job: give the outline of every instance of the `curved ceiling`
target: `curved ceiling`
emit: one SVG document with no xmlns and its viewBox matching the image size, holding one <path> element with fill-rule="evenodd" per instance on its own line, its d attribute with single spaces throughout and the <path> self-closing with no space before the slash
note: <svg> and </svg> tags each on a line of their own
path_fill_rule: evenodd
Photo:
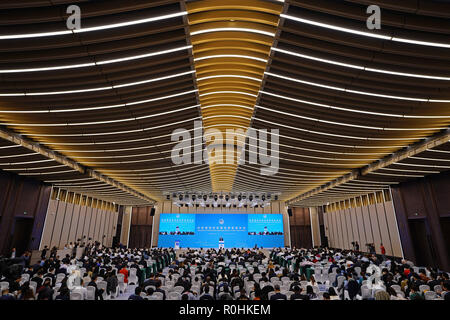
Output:
<svg viewBox="0 0 450 320">
<path fill-rule="evenodd" d="M 230 192 L 233 186 L 234 178 L 242 150 L 237 140 L 226 136 L 228 130 L 240 130 L 244 133 L 249 127 L 269 55 L 274 39 L 282 8 L 282 4 L 265 1 L 241 0 L 221 1 L 217 0 L 187 2 L 189 26 L 199 93 L 204 130 L 218 130 L 220 134 L 207 138 L 207 146 L 219 145 L 217 151 L 211 150 L 208 155 L 213 192 Z M 227 149 L 222 149 L 224 144 L 231 146 Z"/>
<path fill-rule="evenodd" d="M 281 192 L 281 198 L 294 205 L 315 205 L 346 196 L 373 190 L 419 176 L 448 170 L 448 130 L 450 123 L 450 4 L 438 1 L 330 0 L 266 1 L 262 0 L 134 1 L 105 0 L 97 1 L 23 1 L 5 0 L 0 3 L 0 146 L 0 169 L 37 178 L 57 186 L 123 204 L 143 204 L 164 199 L 164 194 L 175 192 Z M 193 136 L 195 121 L 201 121 L 204 129 L 279 129 L 279 170 L 275 176 L 260 175 L 261 165 L 247 164 L 173 164 L 171 157 L 172 149 L 179 142 L 171 139 L 173 130 L 184 128 Z M 66 7 L 73 4 L 81 6 L 82 30 L 72 31 L 66 28 Z M 382 9 L 382 29 L 368 31 L 366 7 L 375 4 Z M 241 157 L 236 141 L 225 141 L 233 145 L 233 158 Z M 215 146 L 216 142 L 208 140 L 206 145 Z"/>
</svg>

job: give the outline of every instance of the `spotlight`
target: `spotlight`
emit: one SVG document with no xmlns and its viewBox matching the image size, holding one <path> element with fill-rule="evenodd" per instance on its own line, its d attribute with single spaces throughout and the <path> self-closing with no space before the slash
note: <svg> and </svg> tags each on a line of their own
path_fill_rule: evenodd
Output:
<svg viewBox="0 0 450 320">
<path fill-rule="evenodd" d="M 239 194 L 237 198 L 239 202 L 240 201 L 242 200 L 242 196 L 240 195 Z"/>
<path fill-rule="evenodd" d="M 218 196 L 216 195 L 214 195 L 214 201 L 217 202 L 218 198 Z"/>
<path fill-rule="evenodd" d="M 249 198 L 250 201 L 254 200 L 253 199 L 253 195 L 250 195 Z"/>
<path fill-rule="evenodd" d="M 261 201 L 265 201 L 266 198 L 265 195 L 262 195 L 261 199 L 263 200 Z"/>
<path fill-rule="evenodd" d="M 203 195 L 203 200 L 206 201 L 207 199 L 207 195 Z"/>
<path fill-rule="evenodd" d="M 279 200 L 278 199 L 278 195 L 275 195 L 275 201 Z"/>
<path fill-rule="evenodd" d="M 229 195 L 226 195 L 225 198 L 225 199 L 228 203 L 229 199 Z"/>
<path fill-rule="evenodd" d="M 183 196 L 181 193 L 179 196 L 179 200 L 182 201 L 183 201 Z"/>
<path fill-rule="evenodd" d="M 170 200 L 170 195 L 166 195 L 166 200 Z"/>
<path fill-rule="evenodd" d="M 196 197 L 196 196 L 194 193 L 191 198 L 192 198 L 192 201 L 195 201 Z"/>
</svg>

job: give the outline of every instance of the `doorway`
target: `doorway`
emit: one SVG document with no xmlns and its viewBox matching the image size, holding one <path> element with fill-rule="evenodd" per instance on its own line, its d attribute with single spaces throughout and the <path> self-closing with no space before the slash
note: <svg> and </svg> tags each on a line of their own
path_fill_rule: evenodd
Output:
<svg viewBox="0 0 450 320">
<path fill-rule="evenodd" d="M 414 219 L 409 221 L 409 225 L 411 236 L 416 258 L 416 266 L 436 266 L 436 261 L 431 238 L 429 230 L 426 219 Z"/>
<path fill-rule="evenodd" d="M 11 244 L 11 249 L 16 247 L 16 257 L 21 256 L 29 247 L 33 226 L 34 222 L 34 218 L 15 218 L 14 229 Z"/>
</svg>

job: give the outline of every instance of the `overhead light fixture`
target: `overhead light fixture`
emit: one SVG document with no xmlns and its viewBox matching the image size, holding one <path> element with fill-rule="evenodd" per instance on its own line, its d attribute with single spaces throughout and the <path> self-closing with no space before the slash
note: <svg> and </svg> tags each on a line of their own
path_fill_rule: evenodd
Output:
<svg viewBox="0 0 450 320">
<path fill-rule="evenodd" d="M 261 34 L 273 37 L 275 36 L 275 33 L 262 30 L 247 28 L 223 27 L 225 28 L 218 28 L 204 29 L 196 31 L 191 32 L 190 35 L 193 36 L 200 34 L 215 32 L 247 32 Z"/>
<path fill-rule="evenodd" d="M 187 15 L 186 11 L 180 12 L 142 19 L 125 22 L 106 25 L 79 29 L 69 30 L 65 30 L 49 32 L 34 33 L 22 34 L 4 35 L 0 35 L 0 40 L 22 39 L 27 38 L 47 37 L 52 36 L 58 36 L 71 34 L 76 33 L 82 33 L 110 29 L 129 26 L 146 23 L 153 22 L 182 16 Z"/>
<path fill-rule="evenodd" d="M 306 19 L 285 14 L 281 13 L 279 17 L 303 23 L 325 28 L 348 33 L 384 40 L 388 40 L 398 42 L 427 46 L 447 48 L 450 48 L 450 44 L 444 43 L 433 42 L 417 40 L 402 38 L 393 36 L 367 32 L 352 29 L 315 21 L 314 20 Z"/>
</svg>

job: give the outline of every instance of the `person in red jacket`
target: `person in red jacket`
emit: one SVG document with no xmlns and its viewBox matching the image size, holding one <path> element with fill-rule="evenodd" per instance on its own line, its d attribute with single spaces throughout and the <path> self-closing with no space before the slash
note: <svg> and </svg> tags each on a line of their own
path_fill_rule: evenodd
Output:
<svg viewBox="0 0 450 320">
<path fill-rule="evenodd" d="M 385 255 L 386 254 L 386 250 L 382 243 L 381 242 L 380 248 L 382 256 L 383 255 Z"/>
<path fill-rule="evenodd" d="M 124 283 L 128 283 L 128 277 L 129 273 L 125 266 L 123 266 L 121 270 L 118 272 L 124 275 Z"/>
</svg>

